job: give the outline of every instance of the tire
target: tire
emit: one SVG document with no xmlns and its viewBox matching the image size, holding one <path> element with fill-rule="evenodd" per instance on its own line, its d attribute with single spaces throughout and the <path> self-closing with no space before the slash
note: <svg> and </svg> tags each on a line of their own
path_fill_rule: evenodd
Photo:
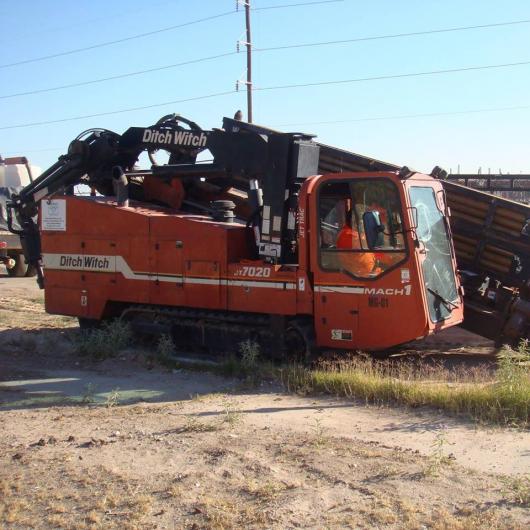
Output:
<svg viewBox="0 0 530 530">
<path fill-rule="evenodd" d="M 24 256 L 21 254 L 17 254 L 8 256 L 14 260 L 15 260 L 15 266 L 7 270 L 8 276 L 13 277 L 26 277 L 29 268 L 25 261 Z"/>
<path fill-rule="evenodd" d="M 321 350 L 315 346 L 315 336 L 313 327 L 311 323 L 303 321 L 294 320 L 289 323 L 285 332 L 285 358 L 303 363 L 309 365 L 318 358 Z"/>
</svg>

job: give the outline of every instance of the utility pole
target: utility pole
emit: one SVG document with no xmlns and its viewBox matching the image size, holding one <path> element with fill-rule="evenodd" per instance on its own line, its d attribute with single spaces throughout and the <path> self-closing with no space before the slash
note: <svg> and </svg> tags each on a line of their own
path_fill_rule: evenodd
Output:
<svg viewBox="0 0 530 530">
<path fill-rule="evenodd" d="M 247 69 L 246 82 L 239 79 L 236 83 L 236 90 L 239 90 L 239 84 L 245 84 L 247 89 L 247 119 L 248 123 L 252 123 L 253 119 L 252 102 L 252 94 L 253 90 L 252 77 L 252 51 L 251 28 L 250 12 L 251 10 L 251 0 L 236 0 L 236 11 L 240 7 L 238 6 L 243 5 L 245 9 L 246 31 L 246 36 L 245 41 L 238 40 L 237 45 L 237 51 L 240 52 L 240 44 L 245 44 L 247 52 Z"/>
<path fill-rule="evenodd" d="M 246 33 L 247 62 L 247 79 L 246 83 L 247 87 L 247 118 L 249 123 L 252 123 L 253 119 L 252 114 L 252 52 L 251 29 L 250 13 L 251 5 L 250 7 L 251 0 L 246 0 L 245 5 Z"/>
</svg>

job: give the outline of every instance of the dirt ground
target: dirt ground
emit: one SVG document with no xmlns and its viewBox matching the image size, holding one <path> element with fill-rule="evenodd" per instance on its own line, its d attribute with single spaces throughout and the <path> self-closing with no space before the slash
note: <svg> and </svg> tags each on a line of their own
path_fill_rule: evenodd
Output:
<svg viewBox="0 0 530 530">
<path fill-rule="evenodd" d="M 78 327 L 74 319 L 48 315 L 43 312 L 42 296 L 33 279 L 10 279 L 0 276 L 0 528 L 165 528 L 169 529 L 288 528 L 391 528 L 426 529 L 530 528 L 530 490 L 525 478 L 530 472 L 530 436 L 528 431 L 482 427 L 447 417 L 437 411 L 368 406 L 343 399 L 287 395 L 277 384 L 267 383 L 256 389 L 245 388 L 240 382 L 204 373 L 151 366 L 144 349 L 130 349 L 116 359 L 97 362 L 75 355 L 71 339 Z M 493 350 L 490 343 L 458 329 L 427 341 L 426 350 L 450 355 L 476 354 L 470 362 L 479 362 Z"/>
</svg>

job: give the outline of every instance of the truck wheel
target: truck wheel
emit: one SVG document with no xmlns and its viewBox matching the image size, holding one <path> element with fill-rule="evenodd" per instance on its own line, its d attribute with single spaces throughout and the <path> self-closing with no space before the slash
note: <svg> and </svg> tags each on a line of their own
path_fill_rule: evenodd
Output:
<svg viewBox="0 0 530 530">
<path fill-rule="evenodd" d="M 22 277 L 26 276 L 28 270 L 28 266 L 25 262 L 24 257 L 21 253 L 16 255 L 9 256 L 15 261 L 15 266 L 7 270 L 8 275 L 11 277 Z"/>
<path fill-rule="evenodd" d="M 311 364 L 320 355 L 320 350 L 316 347 L 314 331 L 312 326 L 309 322 L 291 321 L 285 332 L 285 351 L 287 359 L 290 359 L 308 364 Z"/>
</svg>

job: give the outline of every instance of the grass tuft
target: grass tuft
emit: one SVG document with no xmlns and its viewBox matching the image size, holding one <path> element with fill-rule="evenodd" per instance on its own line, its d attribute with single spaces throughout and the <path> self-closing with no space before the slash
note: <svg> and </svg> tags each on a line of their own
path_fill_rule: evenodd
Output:
<svg viewBox="0 0 530 530">
<path fill-rule="evenodd" d="M 131 342 L 132 334 L 129 324 L 118 320 L 108 323 L 104 323 L 101 328 L 83 331 L 73 340 L 78 354 L 91 356 L 96 359 L 104 359 L 115 356 L 121 350 L 128 346 Z"/>
<path fill-rule="evenodd" d="M 176 350 L 175 345 L 170 335 L 164 334 L 160 336 L 160 337 L 157 343 L 157 354 L 159 358 L 162 362 L 166 362 L 170 361 L 172 357 L 176 355 Z"/>
<path fill-rule="evenodd" d="M 505 486 L 503 490 L 503 495 L 512 502 L 520 505 L 526 508 L 530 508 L 530 474 L 514 477 L 506 477 L 503 481 Z"/>
</svg>

